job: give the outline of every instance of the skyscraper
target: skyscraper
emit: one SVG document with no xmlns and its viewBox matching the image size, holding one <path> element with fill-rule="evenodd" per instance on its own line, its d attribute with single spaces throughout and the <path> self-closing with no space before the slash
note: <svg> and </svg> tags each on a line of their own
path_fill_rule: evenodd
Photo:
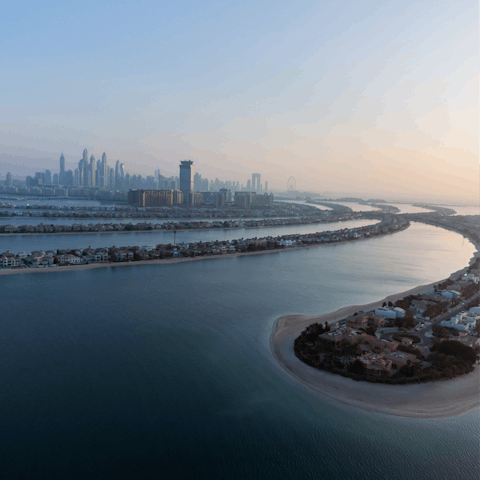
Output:
<svg viewBox="0 0 480 480">
<path fill-rule="evenodd" d="M 252 176 L 252 184 L 251 186 L 253 191 L 257 192 L 260 191 L 261 174 L 257 173 L 253 173 Z"/>
<path fill-rule="evenodd" d="M 65 158 L 63 152 L 62 153 L 60 159 L 60 168 L 59 181 L 60 185 L 64 185 L 65 183 Z"/>
<path fill-rule="evenodd" d="M 106 188 L 109 186 L 109 174 L 107 162 L 107 156 L 105 152 L 102 155 L 102 160 L 103 180 L 103 184 L 102 186 Z"/>
<path fill-rule="evenodd" d="M 115 170 L 115 188 L 119 188 L 120 170 L 120 161 L 118 160 L 116 161 Z"/>
<path fill-rule="evenodd" d="M 185 160 L 181 161 L 180 168 L 180 189 L 184 196 L 184 202 L 191 205 L 193 196 L 193 175 L 194 177 L 193 161 Z"/>
<path fill-rule="evenodd" d="M 78 164 L 78 181 L 77 185 L 79 186 L 83 186 L 85 177 L 84 174 L 85 174 L 84 167 L 85 162 L 84 159 L 81 159 Z"/>
<path fill-rule="evenodd" d="M 13 184 L 12 176 L 10 172 L 8 172 L 6 176 L 6 185 L 7 187 L 11 187 Z"/>
<path fill-rule="evenodd" d="M 91 155 L 90 160 L 89 171 L 90 169 L 90 182 L 89 186 L 94 187 L 96 186 L 96 160 L 94 155 Z"/>
</svg>

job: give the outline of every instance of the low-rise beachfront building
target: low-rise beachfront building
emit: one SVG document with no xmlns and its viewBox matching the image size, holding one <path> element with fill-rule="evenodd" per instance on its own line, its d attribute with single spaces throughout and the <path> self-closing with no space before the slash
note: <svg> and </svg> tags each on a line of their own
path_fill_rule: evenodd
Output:
<svg viewBox="0 0 480 480">
<path fill-rule="evenodd" d="M 383 354 L 386 359 L 391 360 L 393 368 L 398 369 L 405 365 L 409 362 L 411 363 L 417 360 L 417 358 L 415 355 L 399 351 L 392 352 Z"/>
<path fill-rule="evenodd" d="M 476 284 L 479 284 L 480 282 L 480 278 L 474 274 L 472 273 L 468 274 L 464 274 L 464 277 L 463 275 L 462 280 L 465 280 L 472 281 Z"/>
<path fill-rule="evenodd" d="M 372 319 L 374 325 L 380 328 L 384 327 L 387 323 L 384 317 L 374 315 Z"/>
<path fill-rule="evenodd" d="M 358 345 L 360 351 L 367 351 L 371 350 L 376 353 L 387 352 L 391 352 L 396 350 L 398 346 L 398 342 L 385 340 L 386 339 L 380 339 L 361 331 L 352 329 L 351 327 L 340 327 L 332 331 L 324 333 L 318 336 L 323 340 L 337 345 L 343 343 L 354 345 Z"/>
<path fill-rule="evenodd" d="M 447 291 L 442 291 L 442 293 L 441 293 L 443 297 L 453 299 L 458 299 L 461 295 L 461 293 L 455 290 L 445 290 Z"/>
<path fill-rule="evenodd" d="M 453 328 L 460 331 L 472 332 L 475 328 L 477 321 L 480 320 L 480 314 L 478 315 L 471 311 L 458 314 L 450 319 L 441 322 L 441 326 L 448 328 Z"/>
<path fill-rule="evenodd" d="M 373 341 L 371 339 L 369 344 L 374 352 L 390 352 L 396 350 L 399 344 L 398 342 L 393 341 L 389 341 L 385 339 L 380 339 L 373 337 Z"/>
<path fill-rule="evenodd" d="M 54 257 L 49 255 L 34 255 L 32 251 L 32 255 L 29 256 L 25 258 L 25 263 L 34 268 L 42 267 L 46 267 L 50 266 L 54 264 Z"/>
<path fill-rule="evenodd" d="M 6 268 L 19 267 L 22 263 L 21 259 L 17 256 L 8 252 L 8 253 L 0 255 L 0 265 L 2 268 Z"/>
<path fill-rule="evenodd" d="M 346 318 L 346 326 L 351 328 L 358 329 L 366 329 L 368 325 L 368 320 L 367 316 L 359 314 L 355 315 L 351 315 Z"/>
<path fill-rule="evenodd" d="M 321 334 L 319 337 L 320 338 L 328 342 L 334 343 L 336 345 L 343 340 L 344 336 L 346 332 L 344 328 L 341 328 Z"/>
<path fill-rule="evenodd" d="M 133 260 L 134 258 L 134 252 L 126 249 L 113 249 L 113 246 L 110 252 L 110 257 L 115 261 L 124 261 Z"/>
<path fill-rule="evenodd" d="M 337 345 L 341 342 L 352 344 L 360 343 L 366 334 L 363 332 L 353 329 L 349 327 L 339 327 L 334 330 L 319 335 L 320 339 L 333 343 Z"/>
<path fill-rule="evenodd" d="M 404 318 L 406 313 L 407 312 L 403 309 L 399 307 L 396 307 L 392 310 L 395 312 L 396 318 Z"/>
<path fill-rule="evenodd" d="M 433 302 L 431 302 L 425 299 L 417 300 L 419 299 L 415 299 L 410 303 L 412 303 L 414 312 L 418 314 L 423 315 L 423 314 L 429 306 L 433 304 Z"/>
<path fill-rule="evenodd" d="M 356 358 L 361 361 L 367 373 L 378 376 L 390 376 L 392 373 L 392 362 L 390 359 L 386 358 L 384 354 L 367 353 L 359 357 Z"/>
<path fill-rule="evenodd" d="M 480 304 L 479 306 L 473 307 L 469 309 L 469 313 L 474 313 L 472 314 L 480 315 Z"/>
<path fill-rule="evenodd" d="M 72 254 L 59 254 L 61 255 L 57 255 L 53 258 L 55 258 L 58 265 L 76 265 L 82 263 L 81 258 L 76 256 Z"/>
<path fill-rule="evenodd" d="M 392 309 L 387 307 L 381 307 L 377 309 L 374 312 L 376 316 L 381 316 L 385 318 L 392 319 L 398 318 L 397 317 L 396 312 Z"/>
</svg>

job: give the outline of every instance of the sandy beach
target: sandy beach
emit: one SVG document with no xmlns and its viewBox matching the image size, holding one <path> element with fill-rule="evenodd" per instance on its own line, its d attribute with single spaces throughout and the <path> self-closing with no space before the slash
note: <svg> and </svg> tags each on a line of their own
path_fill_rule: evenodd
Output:
<svg viewBox="0 0 480 480">
<path fill-rule="evenodd" d="M 60 272 L 80 270 L 96 268 L 111 268 L 144 265 L 161 265 L 184 262 L 221 259 L 246 256 L 257 255 L 272 254 L 295 250 L 316 248 L 323 247 L 333 247 L 347 243 L 367 241 L 371 238 L 360 238 L 358 239 L 344 240 L 344 241 L 327 244 L 319 244 L 304 246 L 300 246 L 278 249 L 274 249 L 249 252 L 240 252 L 229 254 L 214 255 L 197 257 L 176 258 L 136 261 L 88 264 L 89 265 L 75 265 L 41 268 L 21 268 L 0 270 L 0 275 L 24 274 L 33 273 Z M 399 232 L 395 232 L 375 236 L 378 238 L 388 235 L 392 235 Z"/>
<path fill-rule="evenodd" d="M 427 293 L 433 291 L 433 286 L 442 280 L 430 284 L 416 287 L 369 304 L 343 307 L 336 311 L 317 316 L 295 315 L 282 316 L 276 320 L 270 339 L 270 346 L 274 356 L 282 367 L 294 380 L 307 387 L 321 398 L 338 402 L 355 407 L 386 414 L 407 417 L 428 418 L 449 417 L 461 414 L 480 405 L 480 367 L 476 366 L 472 373 L 452 380 L 412 385 L 399 385 L 377 384 L 357 381 L 310 367 L 299 360 L 294 354 L 293 346 L 295 338 L 309 325 L 316 322 L 323 323 L 332 323 L 360 310 L 369 311 L 381 306 L 384 302 L 395 301 L 411 294 Z M 470 263 L 480 256 L 480 245 L 470 239 L 477 249 Z M 449 278 L 465 273 L 466 267 L 453 273 Z"/>
</svg>

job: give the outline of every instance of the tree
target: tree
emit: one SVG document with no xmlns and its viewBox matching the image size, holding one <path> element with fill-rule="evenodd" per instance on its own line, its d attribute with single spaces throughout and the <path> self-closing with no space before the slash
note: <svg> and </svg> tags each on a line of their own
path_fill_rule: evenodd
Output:
<svg viewBox="0 0 480 480">
<path fill-rule="evenodd" d="M 354 374 L 355 374 L 359 375 L 364 374 L 365 370 L 364 364 L 358 359 L 356 359 L 349 367 L 348 371 Z"/>
<path fill-rule="evenodd" d="M 369 335 L 374 336 L 376 331 L 376 326 L 374 325 L 370 326 L 368 326 L 365 331 Z"/>
<path fill-rule="evenodd" d="M 445 327 L 443 327 L 439 325 L 433 325 L 432 330 L 433 335 L 437 337 L 438 338 L 447 338 L 449 335 L 449 330 Z"/>
</svg>

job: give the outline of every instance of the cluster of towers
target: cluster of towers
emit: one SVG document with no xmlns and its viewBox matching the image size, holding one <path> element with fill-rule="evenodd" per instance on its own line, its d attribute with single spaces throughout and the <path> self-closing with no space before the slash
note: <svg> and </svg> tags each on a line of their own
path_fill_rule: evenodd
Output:
<svg viewBox="0 0 480 480">
<path fill-rule="evenodd" d="M 266 192 L 268 188 L 267 181 L 263 190 L 261 182 L 261 175 L 257 173 L 252 174 L 252 181 L 248 180 L 246 188 L 238 182 L 221 182 L 217 179 L 210 181 L 201 177 L 198 173 L 194 173 L 193 162 L 189 160 L 181 161 L 179 177 L 166 178 L 160 174 L 160 170 L 155 170 L 155 176 L 147 176 L 146 179 L 136 175 L 131 176 L 125 172 L 124 164 L 117 160 L 114 168 L 108 166 L 106 153 L 103 153 L 101 159 L 96 159 L 94 155 L 89 156 L 87 149 L 84 149 L 82 157 L 74 171 L 65 169 L 65 158 L 62 152 L 60 159 L 60 173 L 54 175 L 53 183 L 65 186 L 86 187 L 97 187 L 112 190 L 126 191 L 130 189 L 144 189 L 161 190 L 165 189 L 180 190 L 185 193 L 185 198 L 194 192 L 203 191 L 219 191 L 223 188 L 234 192 L 239 191 Z M 51 181 L 45 180 L 41 183 L 51 184 Z"/>
<path fill-rule="evenodd" d="M 265 186 L 264 190 L 263 187 L 261 183 L 261 174 L 257 173 L 253 173 L 252 176 L 252 181 L 248 180 L 247 183 L 247 190 L 253 192 L 259 193 L 268 191 L 268 182 L 265 182 Z"/>
<path fill-rule="evenodd" d="M 106 153 L 103 154 L 101 159 L 96 160 L 94 155 L 91 155 L 89 160 L 87 149 L 84 149 L 82 159 L 79 161 L 78 166 L 74 173 L 65 170 L 65 159 L 63 153 L 60 158 L 60 166 L 59 183 L 62 185 L 69 185 L 93 187 L 114 188 L 119 187 L 125 177 L 124 165 L 117 160 L 115 169 L 108 166 Z"/>
</svg>

